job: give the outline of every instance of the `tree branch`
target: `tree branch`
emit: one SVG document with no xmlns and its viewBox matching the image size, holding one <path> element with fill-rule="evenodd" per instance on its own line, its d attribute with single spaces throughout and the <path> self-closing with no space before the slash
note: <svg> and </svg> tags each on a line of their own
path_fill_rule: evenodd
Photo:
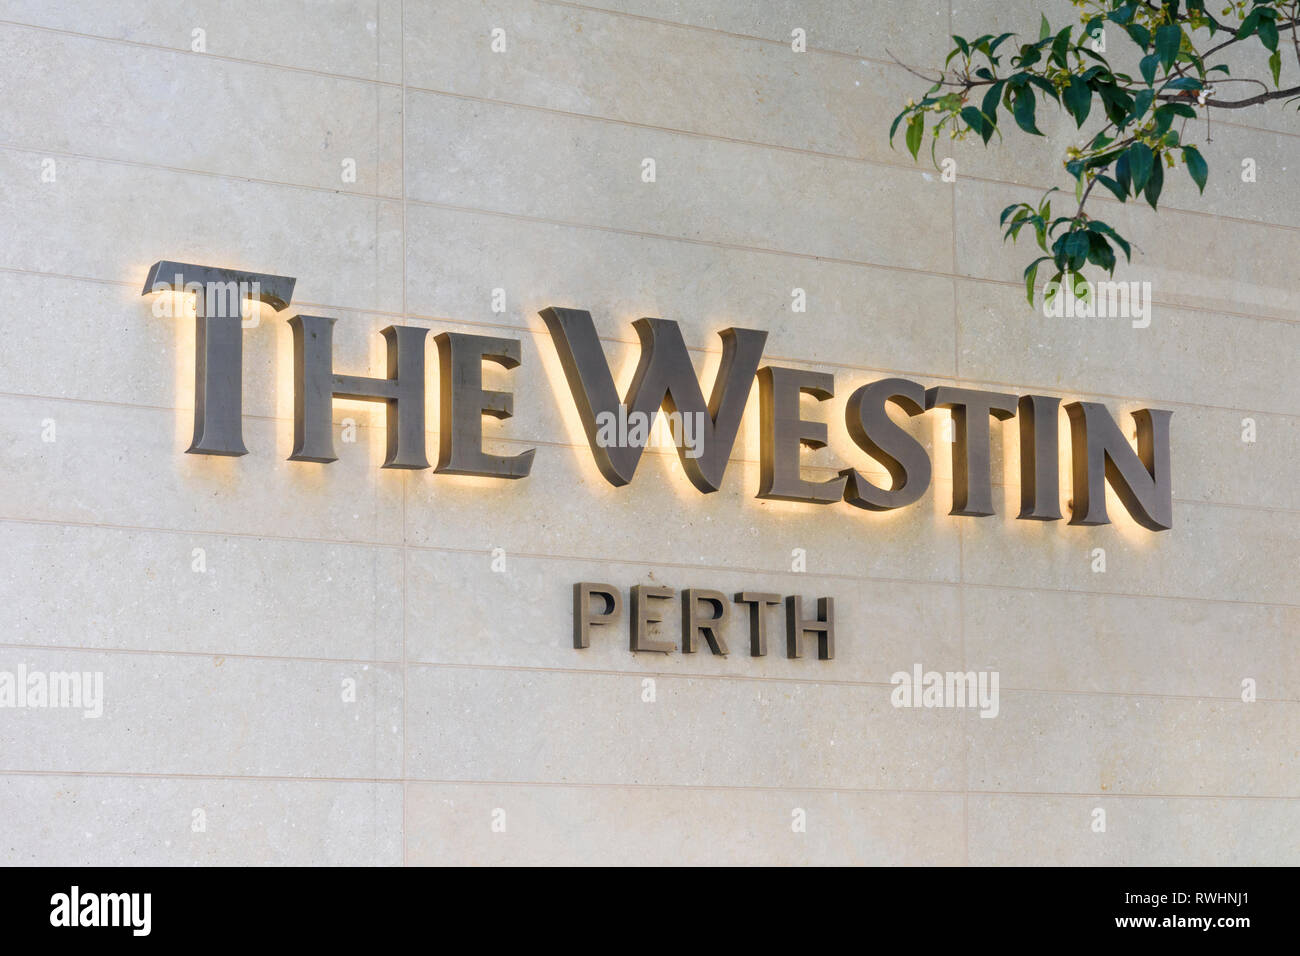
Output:
<svg viewBox="0 0 1300 956">
<path fill-rule="evenodd" d="M 1268 102 L 1300 95 L 1300 85 L 1286 89 L 1270 91 L 1240 100 L 1230 101 L 1225 101 L 1214 98 L 1208 98 L 1204 105 L 1218 109 L 1242 109 Z M 1155 98 L 1162 102 L 1190 102 L 1196 98 L 1192 96 L 1174 94 L 1161 94 Z"/>
</svg>

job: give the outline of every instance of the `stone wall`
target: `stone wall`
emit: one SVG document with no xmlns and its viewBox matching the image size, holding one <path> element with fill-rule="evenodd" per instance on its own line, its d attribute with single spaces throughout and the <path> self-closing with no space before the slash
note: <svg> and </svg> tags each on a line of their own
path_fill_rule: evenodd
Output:
<svg viewBox="0 0 1300 956">
<path fill-rule="evenodd" d="M 1275 107 L 1215 122 L 1205 197 L 1177 170 L 1159 212 L 1102 202 L 1141 250 L 1116 276 L 1153 283 L 1152 321 L 1050 319 L 1027 307 L 1020 275 L 1033 250 L 1000 242 L 997 211 L 1056 184 L 1074 124 L 1049 113 L 1044 143 L 1010 130 L 1002 146 L 938 145 L 957 162 L 955 183 L 887 143 L 888 121 L 924 84 L 894 63 L 941 64 L 950 32 L 1037 31 L 1039 3 L 726 0 L 478 0 L 333 2 L 0 2 L 0 287 L 7 303 L 0 363 L 1 671 L 102 673 L 103 716 L 68 709 L 0 708 L 0 861 L 7 863 L 1300 863 L 1300 835 L 1300 502 L 1291 476 L 1300 457 L 1299 311 L 1290 294 L 1300 253 L 1296 114 Z M 996 517 L 951 517 L 951 450 L 944 412 L 912 421 L 934 459 L 934 484 L 918 505 L 885 514 L 758 499 L 759 407 L 755 388 L 722 490 L 701 496 L 670 450 L 648 450 L 633 484 L 615 489 L 596 471 L 540 308 L 589 309 L 621 385 L 632 375 L 639 315 L 676 319 L 707 383 L 719 363 L 723 327 L 767 330 L 766 362 L 834 373 L 835 399 L 804 411 L 829 423 L 830 447 L 805 455 L 810 478 L 872 463 L 849 439 L 841 409 L 853 388 L 882 377 L 1103 402 L 1122 423 L 1138 407 L 1173 409 L 1174 529 L 1147 532 L 1112 497 L 1110 526 L 1018 521 L 1017 422 L 993 424 Z M 293 347 L 286 317 L 298 311 L 335 318 L 336 369 L 384 376 L 383 327 L 396 323 L 519 339 L 523 363 L 486 380 L 515 394 L 515 417 L 485 425 L 492 450 L 538 449 L 531 476 L 516 482 L 383 469 L 385 416 L 379 405 L 337 401 L 338 462 L 293 463 Z M 740 608 L 728 629 L 729 656 L 631 653 L 622 629 L 573 649 L 571 585 L 582 580 L 834 597 L 836 658 L 750 657 Z M 165 258 L 297 277 L 292 311 L 257 308 L 244 335 L 244 458 L 186 455 L 193 418 L 195 325 L 139 293 L 149 265 Z M 999 673 L 1000 712 L 892 707 L 890 676 L 914 668 Z M 429 341 L 429 447 L 436 449 L 438 364 Z M 1254 184 L 1237 174 L 1247 156 L 1259 165 Z"/>
</svg>

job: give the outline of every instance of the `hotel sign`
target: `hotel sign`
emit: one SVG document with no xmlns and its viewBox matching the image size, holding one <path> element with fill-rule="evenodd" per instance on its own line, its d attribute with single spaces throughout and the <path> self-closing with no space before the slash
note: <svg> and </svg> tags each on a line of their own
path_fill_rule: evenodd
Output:
<svg viewBox="0 0 1300 956">
<path fill-rule="evenodd" d="M 914 418 L 936 407 L 950 410 L 954 427 L 952 514 L 975 517 L 994 515 L 990 452 L 990 420 L 1018 420 L 1020 452 L 1020 520 L 1062 520 L 1059 504 L 1059 398 L 946 386 L 928 387 L 896 376 L 861 385 L 848 396 L 843 412 L 851 440 L 890 475 L 889 486 L 878 485 L 850 466 L 825 481 L 805 478 L 800 466 L 800 449 L 827 445 L 827 423 L 803 417 L 803 396 L 825 402 L 835 395 L 831 374 L 761 363 L 767 332 L 737 327 L 721 330 L 722 359 L 707 400 L 676 322 L 644 317 L 632 323 L 640 342 L 639 362 L 627 391 L 620 397 L 590 313 L 554 306 L 542 311 L 598 471 L 615 487 L 631 483 L 656 418 L 662 415 L 675 425 L 674 444 L 688 480 L 705 495 L 720 489 L 754 380 L 759 385 L 760 447 L 759 498 L 887 511 L 917 502 L 931 483 L 931 462 L 923 444 L 888 415 L 889 405 Z M 299 314 L 288 319 L 294 342 L 294 442 L 291 461 L 334 462 L 333 399 L 377 401 L 387 406 L 385 467 L 514 480 L 530 475 L 535 449 L 510 456 L 483 450 L 483 417 L 512 418 L 515 396 L 483 387 L 485 361 L 513 370 L 522 360 L 518 339 L 451 332 L 435 335 L 439 366 L 439 447 L 432 467 L 425 444 L 425 327 L 394 325 L 384 328 L 388 372 L 383 378 L 339 374 L 333 365 L 333 318 Z M 160 260 L 149 271 L 142 294 L 187 290 L 197 297 L 193 454 L 242 456 L 242 302 L 251 298 L 283 312 L 292 300 L 295 278 Z M 1108 524 L 1105 487 L 1108 482 L 1132 518 L 1152 532 L 1171 528 L 1170 410 L 1142 409 L 1134 412 L 1137 448 L 1132 446 L 1106 408 L 1097 402 L 1068 402 L 1072 480 L 1071 525 Z M 834 656 L 834 606 L 831 597 L 818 598 L 815 616 L 806 613 L 801 597 L 742 590 L 731 598 L 717 591 L 689 587 L 681 592 L 681 651 L 728 654 L 723 632 L 733 603 L 748 608 L 750 656 L 766 656 L 768 611 L 785 604 L 785 656 L 797 659 L 804 639 L 814 637 L 819 660 Z M 588 648 L 592 629 L 617 623 L 624 601 L 615 585 L 580 581 L 573 586 L 573 647 Z M 662 602 L 672 597 L 671 589 L 641 584 L 630 588 L 629 645 L 631 651 L 669 652 L 674 644 L 652 638 L 650 625 L 662 623 Z"/>
<path fill-rule="evenodd" d="M 722 361 L 707 400 L 676 322 L 643 317 L 632 323 L 640 342 L 640 358 L 627 392 L 620 398 L 590 313 L 578 309 L 548 308 L 539 313 L 549 330 L 597 467 L 611 485 L 631 483 L 649 435 L 645 428 L 623 427 L 630 420 L 651 422 L 662 412 L 678 421 L 698 422 L 692 441 L 675 443 L 685 475 L 702 494 L 719 490 L 754 380 L 760 387 L 760 498 L 888 511 L 917 502 L 931 484 L 931 464 L 923 444 L 889 417 L 890 404 L 914 418 L 936 407 L 950 410 L 954 426 L 952 515 L 982 517 L 994 514 L 990 453 L 990 419 L 1017 419 L 1020 429 L 1020 520 L 1060 521 L 1058 398 L 947 386 L 926 387 L 905 378 L 887 378 L 859 386 L 845 401 L 844 416 L 852 442 L 887 471 L 891 484 L 884 488 L 849 466 L 828 480 L 812 481 L 801 474 L 800 450 L 827 445 L 826 422 L 803 418 L 802 396 L 828 401 L 835 393 L 830 373 L 761 364 L 767 332 L 737 327 L 721 330 Z M 505 457 L 483 451 L 483 416 L 505 419 L 514 415 L 514 396 L 483 387 L 483 362 L 513 369 L 521 363 L 518 339 L 449 332 L 435 336 L 439 365 L 439 442 L 436 465 L 427 458 L 425 410 L 425 327 L 393 325 L 381 330 L 387 344 L 387 376 L 378 378 L 339 374 L 333 369 L 332 318 L 298 314 L 289 319 L 294 341 L 294 444 L 290 461 L 335 462 L 331 406 L 335 397 L 385 403 L 387 410 L 385 467 L 514 480 L 530 474 L 535 450 Z M 242 435 L 242 298 L 256 299 L 281 312 L 291 303 L 295 278 L 160 260 L 150 269 L 142 295 L 168 290 L 196 292 L 195 417 L 190 454 L 236 456 L 247 454 Z M 1135 410 L 1137 448 L 1132 446 L 1108 411 L 1099 402 L 1068 402 L 1073 497 L 1070 524 L 1109 524 L 1105 494 L 1108 482 L 1133 520 L 1153 532 L 1171 528 L 1170 410 Z"/>
</svg>

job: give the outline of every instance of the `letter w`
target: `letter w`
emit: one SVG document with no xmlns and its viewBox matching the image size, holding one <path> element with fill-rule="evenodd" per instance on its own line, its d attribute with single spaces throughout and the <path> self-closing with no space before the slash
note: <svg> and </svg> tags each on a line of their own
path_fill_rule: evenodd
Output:
<svg viewBox="0 0 1300 956">
<path fill-rule="evenodd" d="M 703 424 L 698 458 L 688 455 L 688 449 L 678 444 L 678 454 L 690 482 L 703 493 L 719 490 L 765 343 L 767 332 L 729 327 L 719 333 L 724 349 L 708 406 L 677 323 L 659 318 L 639 318 L 633 323 L 641 346 L 639 362 L 624 402 L 630 414 L 638 411 L 651 421 L 661 407 L 670 413 L 694 416 Z M 644 447 L 640 443 L 612 444 L 598 440 L 600 419 L 618 415 L 619 397 L 589 311 L 549 307 L 540 313 L 552 336 L 599 470 L 612 485 L 621 486 L 631 482 Z"/>
</svg>

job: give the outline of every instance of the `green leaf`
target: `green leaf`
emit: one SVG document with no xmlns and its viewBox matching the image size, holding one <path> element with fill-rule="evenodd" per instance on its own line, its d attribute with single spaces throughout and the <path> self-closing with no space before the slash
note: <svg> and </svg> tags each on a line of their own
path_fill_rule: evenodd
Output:
<svg viewBox="0 0 1300 956">
<path fill-rule="evenodd" d="M 1089 115 L 1093 94 L 1088 85 L 1076 76 L 1071 76 L 1063 92 L 1063 100 L 1067 110 L 1074 117 L 1077 126 L 1081 127 Z"/>
<path fill-rule="evenodd" d="M 1174 118 L 1180 116 L 1191 119 L 1196 117 L 1195 112 L 1188 103 L 1168 103 L 1157 107 L 1153 114 L 1156 121 L 1156 133 L 1161 136 L 1165 135 L 1169 130 Z"/>
<path fill-rule="evenodd" d="M 1122 25 L 1128 23 L 1134 15 L 1136 3 L 1126 3 L 1112 10 L 1106 14 L 1106 18 Z"/>
<path fill-rule="evenodd" d="M 1128 195 L 1132 190 L 1131 181 L 1131 177 L 1129 169 L 1129 155 L 1126 150 L 1119 158 L 1116 163 L 1115 170 L 1115 177 L 1117 181 L 1122 188 L 1125 195 Z"/>
<path fill-rule="evenodd" d="M 1056 35 L 1051 48 L 1051 60 L 1064 70 L 1069 70 L 1067 55 L 1072 27 L 1067 26 Z"/>
<path fill-rule="evenodd" d="M 1188 167 L 1188 171 L 1202 194 L 1208 178 L 1208 166 L 1205 160 L 1198 150 L 1192 146 L 1184 146 L 1183 151 L 1183 158 Z"/>
<path fill-rule="evenodd" d="M 915 161 L 917 157 L 924 129 L 924 118 L 922 113 L 915 113 L 909 121 L 906 130 L 906 144 L 909 151 L 913 156 Z"/>
<path fill-rule="evenodd" d="M 1039 41 L 1043 40 L 1051 35 L 1051 28 L 1045 14 L 1041 14 L 1041 19 Z"/>
<path fill-rule="evenodd" d="M 1071 270 L 1076 271 L 1086 263 L 1090 245 L 1089 234 L 1085 231 L 1077 230 L 1066 235 L 1063 245 L 1063 251 Z"/>
<path fill-rule="evenodd" d="M 1032 307 L 1034 295 L 1036 276 L 1041 263 L 1051 258 L 1047 256 L 1043 256 L 1036 259 L 1025 269 L 1024 273 L 1027 299 Z"/>
<path fill-rule="evenodd" d="M 966 106 L 960 111 L 960 115 L 970 128 L 976 131 L 983 139 L 986 144 L 992 133 L 992 131 L 980 110 L 972 106 Z"/>
<path fill-rule="evenodd" d="M 1127 197 L 1126 190 L 1117 181 L 1110 177 L 1105 175 L 1099 174 L 1096 178 L 1121 202 L 1126 201 Z"/>
<path fill-rule="evenodd" d="M 1016 35 L 1012 32 L 1005 32 L 992 41 L 989 48 L 989 52 L 991 53 L 995 52 L 1000 45 L 1008 39 Z"/>
<path fill-rule="evenodd" d="M 1144 50 L 1150 46 L 1151 40 L 1151 36 L 1149 30 L 1141 24 L 1129 23 L 1125 28 L 1133 42 Z"/>
<path fill-rule="evenodd" d="M 1162 189 L 1164 176 L 1163 169 L 1163 164 L 1156 162 L 1153 166 L 1150 177 L 1147 182 L 1145 192 L 1145 197 L 1153 209 L 1157 209 L 1157 201 Z"/>
<path fill-rule="evenodd" d="M 1268 61 L 1275 87 L 1280 86 L 1280 78 L 1281 56 L 1280 50 L 1274 50 Z"/>
<path fill-rule="evenodd" d="M 1134 104 L 1133 99 L 1116 83 L 1111 82 L 1097 87 L 1097 91 L 1101 98 L 1106 112 L 1107 118 L 1121 128 L 1126 125 L 1129 119 L 1129 114 Z"/>
<path fill-rule="evenodd" d="M 893 138 L 900 123 L 903 118 L 907 113 L 907 110 L 904 110 L 895 117 L 890 127 L 889 136 L 891 147 L 892 149 L 892 144 Z"/>
<path fill-rule="evenodd" d="M 1151 106 L 1154 100 L 1155 90 L 1148 88 L 1139 91 L 1135 99 L 1134 117 L 1140 120 Z"/>
<path fill-rule="evenodd" d="M 1016 92 L 1013 107 L 1013 111 L 1017 124 L 1026 132 L 1035 135 L 1043 135 L 1036 126 L 1034 120 L 1036 105 L 1034 93 L 1029 86 L 1023 86 Z"/>
<path fill-rule="evenodd" d="M 1181 45 L 1182 37 L 1182 31 L 1180 26 L 1176 24 L 1167 24 L 1157 29 L 1155 37 L 1155 52 L 1160 56 L 1160 61 L 1167 71 L 1174 63 Z"/>
<path fill-rule="evenodd" d="M 1279 37 L 1277 25 L 1270 19 L 1261 19 L 1258 30 L 1258 34 L 1265 47 L 1271 51 L 1277 50 Z"/>
<path fill-rule="evenodd" d="M 1035 75 L 1029 75 L 1027 79 L 1029 83 L 1037 87 L 1054 99 L 1059 99 L 1059 94 L 1054 84 L 1050 81 L 1042 77 Z"/>
<path fill-rule="evenodd" d="M 1087 257 L 1087 261 L 1107 270 L 1108 273 L 1113 274 L 1116 263 L 1116 258 L 1110 244 L 1104 236 L 1094 232 L 1089 232 L 1089 249 Z"/>
<path fill-rule="evenodd" d="M 1236 39 L 1241 40 L 1253 34 L 1262 19 L 1258 10 L 1253 10 L 1243 21 L 1236 34 Z"/>
<path fill-rule="evenodd" d="M 1090 231 L 1103 234 L 1111 238 L 1124 252 L 1127 258 L 1131 259 L 1131 249 L 1130 244 L 1111 227 L 1103 221 L 1097 220 L 1090 220 L 1087 227 Z"/>
<path fill-rule="evenodd" d="M 981 107 L 982 111 L 990 123 L 989 136 L 996 127 L 997 110 L 1006 81 L 999 80 L 990 86 L 986 93 Z M 987 143 L 987 136 L 984 141 Z"/>
<path fill-rule="evenodd" d="M 1157 67 L 1160 61 L 1159 55 L 1155 53 L 1144 56 L 1140 62 L 1140 71 L 1145 81 L 1149 86 L 1153 84 Z"/>
<path fill-rule="evenodd" d="M 1152 174 L 1154 163 L 1154 155 L 1150 147 L 1143 143 L 1135 143 L 1128 149 L 1127 153 L 1134 194 L 1141 193 Z"/>
</svg>

